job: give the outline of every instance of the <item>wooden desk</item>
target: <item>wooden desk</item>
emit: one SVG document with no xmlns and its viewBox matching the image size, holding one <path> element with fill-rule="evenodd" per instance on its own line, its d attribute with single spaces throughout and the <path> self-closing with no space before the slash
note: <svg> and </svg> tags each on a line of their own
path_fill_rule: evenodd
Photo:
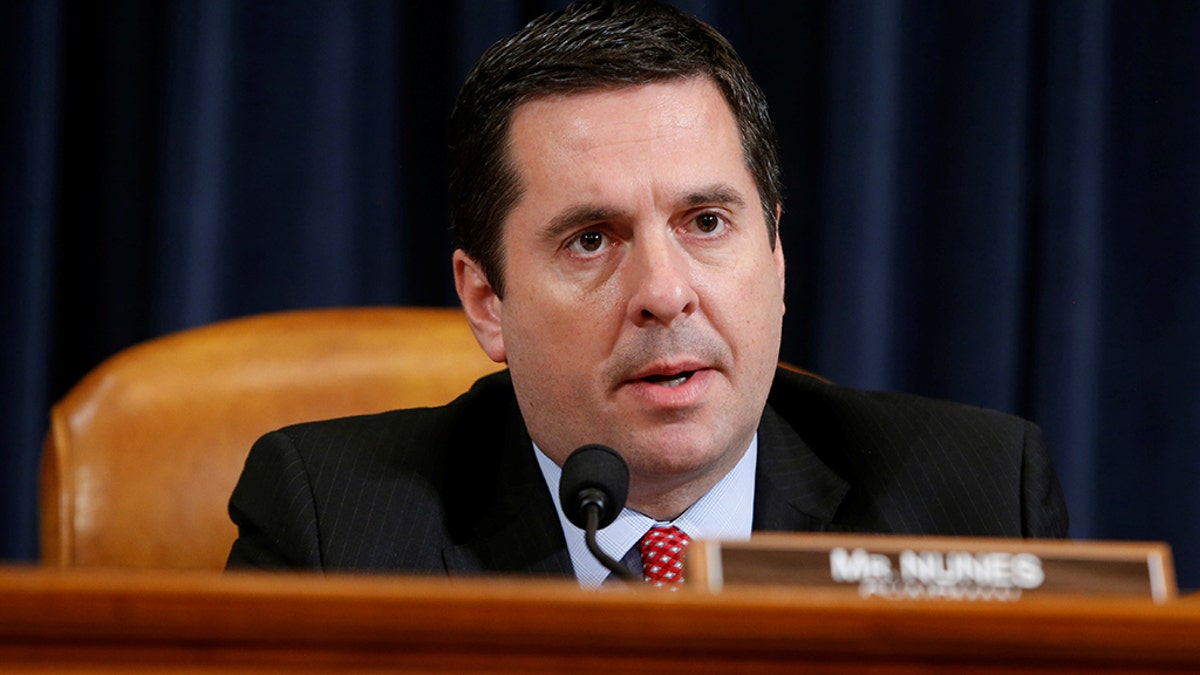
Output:
<svg viewBox="0 0 1200 675">
<path fill-rule="evenodd" d="M 499 579 L 464 581 L 385 577 L 322 577 L 78 571 L 0 568 L 0 672 L 380 672 L 427 671 L 550 672 L 661 672 L 674 667 L 690 672 L 795 672 L 802 666 L 833 673 L 1200 671 L 1200 602 L 1190 597 L 1164 605 L 1125 601 L 1032 601 L 1010 604 L 863 600 L 782 590 L 665 593 L 650 589 L 583 591 L 568 583 Z"/>
</svg>

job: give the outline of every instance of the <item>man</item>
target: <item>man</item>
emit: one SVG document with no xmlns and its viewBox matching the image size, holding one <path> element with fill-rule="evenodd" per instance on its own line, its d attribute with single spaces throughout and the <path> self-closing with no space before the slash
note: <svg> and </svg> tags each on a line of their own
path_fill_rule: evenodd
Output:
<svg viewBox="0 0 1200 675">
<path fill-rule="evenodd" d="M 639 539 L 658 525 L 675 538 L 747 538 L 752 531 L 850 531 L 992 536 L 1066 536 L 1067 516 L 1058 484 L 1033 424 L 998 413 L 906 396 L 850 390 L 777 368 L 784 303 L 784 253 L 777 229 L 781 202 L 774 134 L 762 94 L 729 44 L 708 26 L 662 4 L 588 1 L 540 18 L 484 54 L 460 92 L 452 122 L 453 270 L 463 308 L 482 349 L 509 370 L 486 378 L 448 406 L 300 425 L 269 434 L 255 444 L 229 507 L 240 533 L 229 566 L 371 569 L 444 573 L 574 574 L 585 586 L 601 584 L 609 574 L 585 549 L 582 532 L 563 517 L 556 493 L 562 464 L 574 449 L 593 442 L 612 446 L 627 460 L 631 477 L 627 507 L 601 535 L 600 546 L 635 570 L 640 568 Z"/>
</svg>

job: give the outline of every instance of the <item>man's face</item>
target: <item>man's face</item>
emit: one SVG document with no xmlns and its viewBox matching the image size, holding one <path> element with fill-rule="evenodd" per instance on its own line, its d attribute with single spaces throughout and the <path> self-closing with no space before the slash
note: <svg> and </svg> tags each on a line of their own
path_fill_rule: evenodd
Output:
<svg viewBox="0 0 1200 675">
<path fill-rule="evenodd" d="M 492 358 L 508 362 L 521 410 L 534 442 L 560 465 L 574 449 L 589 442 L 610 445 L 626 459 L 631 470 L 630 506 L 659 517 L 671 517 L 714 484 L 741 458 L 757 427 L 777 363 L 784 306 L 784 260 L 780 244 L 772 251 L 756 186 L 745 163 L 736 123 L 719 90 L 707 79 L 692 79 L 537 99 L 520 105 L 512 119 L 510 152 L 523 191 L 503 225 L 505 297 L 496 297 L 472 261 L 459 251 L 454 262 L 459 291 L 481 344 Z"/>
</svg>

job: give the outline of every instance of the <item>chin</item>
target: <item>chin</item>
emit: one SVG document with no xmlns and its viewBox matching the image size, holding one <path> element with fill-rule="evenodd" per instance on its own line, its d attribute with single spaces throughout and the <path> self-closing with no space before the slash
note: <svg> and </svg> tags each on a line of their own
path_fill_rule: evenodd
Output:
<svg viewBox="0 0 1200 675">
<path fill-rule="evenodd" d="M 673 476 L 688 476 L 699 473 L 719 465 L 728 452 L 725 447 L 713 447 L 711 435 L 706 434 L 703 438 L 681 438 L 675 437 L 654 441 L 650 443 L 642 442 L 623 450 L 617 448 L 625 458 L 633 473 L 648 476 L 666 477 Z"/>
</svg>

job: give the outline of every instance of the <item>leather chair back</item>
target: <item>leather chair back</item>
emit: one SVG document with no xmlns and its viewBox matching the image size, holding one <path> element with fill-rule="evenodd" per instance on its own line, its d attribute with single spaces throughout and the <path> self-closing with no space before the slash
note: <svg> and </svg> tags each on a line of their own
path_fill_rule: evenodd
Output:
<svg viewBox="0 0 1200 675">
<path fill-rule="evenodd" d="M 227 502 L 253 441 L 263 433 L 294 422 L 449 402 L 483 375 L 504 367 L 489 360 L 479 348 L 459 308 L 343 308 L 273 313 L 225 321 L 153 339 L 120 352 L 93 369 L 52 408 L 43 455 L 40 480 L 41 556 L 44 564 L 63 567 L 221 569 L 237 532 L 227 516 Z"/>
</svg>

